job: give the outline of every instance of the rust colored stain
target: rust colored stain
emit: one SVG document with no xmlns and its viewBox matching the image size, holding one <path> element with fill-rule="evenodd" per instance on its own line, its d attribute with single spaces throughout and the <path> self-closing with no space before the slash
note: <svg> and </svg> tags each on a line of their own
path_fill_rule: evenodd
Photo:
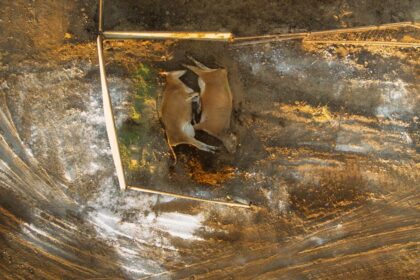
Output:
<svg viewBox="0 0 420 280">
<path fill-rule="evenodd" d="M 235 169 L 230 166 L 226 166 L 222 167 L 216 171 L 205 171 L 202 165 L 197 159 L 193 158 L 188 163 L 189 172 L 188 173 L 191 179 L 200 184 L 208 185 L 210 186 L 219 187 L 225 182 L 234 178 L 235 176 Z"/>
</svg>

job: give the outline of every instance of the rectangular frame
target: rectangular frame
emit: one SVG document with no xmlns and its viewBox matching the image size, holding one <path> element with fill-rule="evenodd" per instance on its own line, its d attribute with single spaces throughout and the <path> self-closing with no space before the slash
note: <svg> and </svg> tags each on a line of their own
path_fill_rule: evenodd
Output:
<svg viewBox="0 0 420 280">
<path fill-rule="evenodd" d="M 164 32 L 160 31 L 154 32 L 149 32 L 145 31 L 139 32 L 113 31 L 103 31 L 103 13 L 104 5 L 103 0 L 99 0 L 99 20 L 98 25 L 99 33 L 97 39 L 98 54 L 104 113 L 107 133 L 111 148 L 112 155 L 118 179 L 119 185 L 121 190 L 125 190 L 129 189 L 147 193 L 169 196 L 178 198 L 236 207 L 247 208 L 251 208 L 251 204 L 246 204 L 234 202 L 207 199 L 191 196 L 154 190 L 143 187 L 127 185 L 120 153 L 116 128 L 111 99 L 108 88 L 103 47 L 103 42 L 105 39 L 110 40 L 144 39 L 155 40 L 166 40 L 170 39 L 183 40 L 221 41 L 232 41 L 233 37 L 231 33 L 215 32 Z"/>
</svg>

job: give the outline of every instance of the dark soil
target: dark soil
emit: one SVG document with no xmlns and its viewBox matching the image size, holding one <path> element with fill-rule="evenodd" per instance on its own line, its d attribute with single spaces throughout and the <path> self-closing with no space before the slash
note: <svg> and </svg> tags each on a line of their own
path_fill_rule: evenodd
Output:
<svg viewBox="0 0 420 280">
<path fill-rule="evenodd" d="M 212 42 L 106 42 L 105 49 L 109 84 L 118 128 L 129 124 L 141 141 L 126 144 L 137 153 L 131 162 L 135 168 L 129 177 L 131 184 L 202 197 L 256 204 L 253 210 L 238 209 L 128 191 L 119 191 L 105 129 L 95 43 L 97 20 L 97 1 L 18 1 L 0 2 L 0 275 L 5 279 L 355 279 L 418 279 L 419 237 L 418 183 L 420 179 L 419 128 L 420 105 L 418 75 L 420 57 L 417 49 L 306 44 L 299 41 L 279 42 L 242 46 Z M 105 28 L 115 30 L 154 30 L 231 31 L 238 36 L 318 30 L 419 20 L 419 1 L 249 1 L 131 1 L 105 1 Z M 234 98 L 234 109 L 231 127 L 240 140 L 236 153 L 230 154 L 223 150 L 213 155 L 185 146 L 175 148 L 180 162 L 173 169 L 162 127 L 156 115 L 157 96 L 162 87 L 156 72 L 182 69 L 187 53 L 210 67 L 226 67 Z M 145 80 L 150 91 L 140 104 L 141 122 L 129 115 L 139 88 L 139 66 L 154 73 Z M 183 79 L 191 87 L 198 91 L 196 76 L 189 72 Z M 220 141 L 200 132 L 197 137 L 210 144 L 221 145 Z M 404 38 L 401 30 L 394 31 L 399 39 Z"/>
</svg>

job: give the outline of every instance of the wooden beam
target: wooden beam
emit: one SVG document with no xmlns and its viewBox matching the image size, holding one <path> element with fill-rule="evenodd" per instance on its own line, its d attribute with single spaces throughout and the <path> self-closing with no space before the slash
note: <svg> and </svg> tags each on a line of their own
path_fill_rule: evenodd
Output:
<svg viewBox="0 0 420 280">
<path fill-rule="evenodd" d="M 122 190 L 126 190 L 126 182 L 123 168 L 120 154 L 115 124 L 111 100 L 109 93 L 107 84 L 105 66 L 103 54 L 103 38 L 101 34 L 97 38 L 98 56 L 99 60 L 100 76 L 102 91 L 103 103 L 103 107 L 107 132 L 111 148 L 112 155 L 116 169 L 119 185 Z"/>
</svg>

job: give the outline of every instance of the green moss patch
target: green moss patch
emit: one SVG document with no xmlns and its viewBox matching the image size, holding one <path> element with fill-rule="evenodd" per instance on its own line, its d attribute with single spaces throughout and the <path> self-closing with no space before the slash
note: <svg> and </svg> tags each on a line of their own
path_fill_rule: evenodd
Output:
<svg viewBox="0 0 420 280">
<path fill-rule="evenodd" d="M 128 179 L 132 178 L 134 174 L 142 165 L 142 151 L 148 142 L 148 137 L 150 125 L 150 114 L 145 113 L 150 111 L 151 104 L 155 103 L 157 92 L 157 73 L 153 68 L 148 65 L 140 63 L 133 75 L 134 84 L 136 89 L 129 101 L 129 116 L 118 131 L 118 135 L 120 147 L 120 151 L 124 168 Z"/>
</svg>

